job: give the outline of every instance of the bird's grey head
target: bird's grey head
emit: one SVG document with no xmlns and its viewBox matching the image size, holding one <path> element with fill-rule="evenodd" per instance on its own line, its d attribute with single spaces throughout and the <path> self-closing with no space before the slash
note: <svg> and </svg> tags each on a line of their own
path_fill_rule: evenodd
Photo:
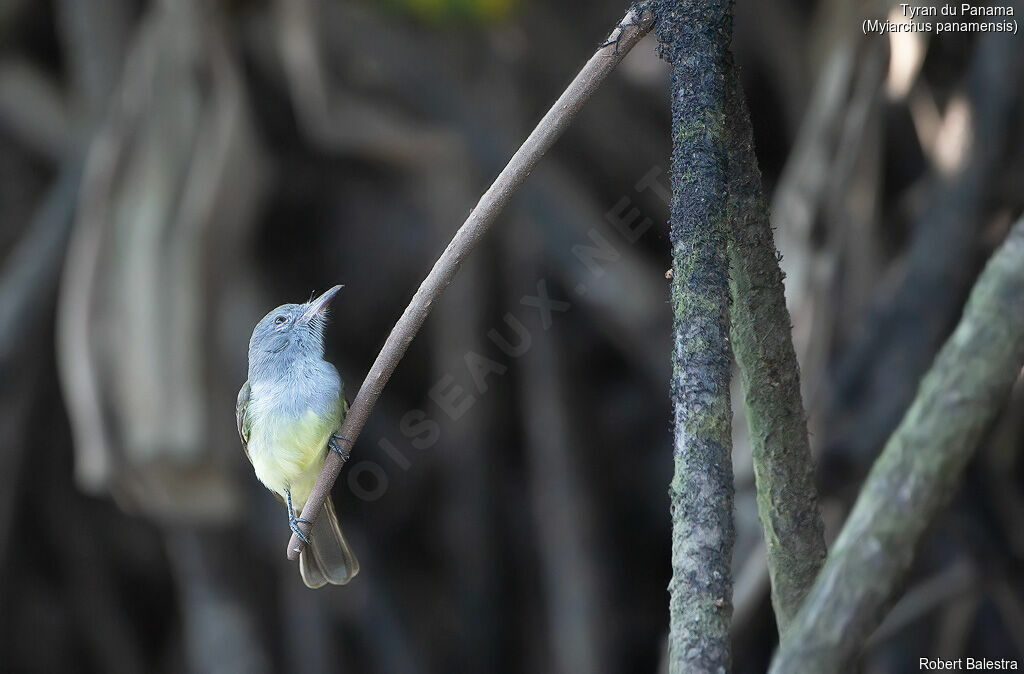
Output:
<svg viewBox="0 0 1024 674">
<path fill-rule="evenodd" d="M 282 369 L 292 367 L 298 359 L 306 358 L 321 359 L 324 353 L 324 331 L 329 303 L 343 286 L 336 285 L 315 299 L 303 304 L 285 304 L 269 312 L 255 327 L 249 345 L 249 379 L 258 379 L 262 376 L 274 375 Z"/>
</svg>

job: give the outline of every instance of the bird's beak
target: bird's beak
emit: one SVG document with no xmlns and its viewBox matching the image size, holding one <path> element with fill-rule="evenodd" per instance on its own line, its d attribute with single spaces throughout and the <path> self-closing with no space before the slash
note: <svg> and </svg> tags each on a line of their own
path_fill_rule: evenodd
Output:
<svg viewBox="0 0 1024 674">
<path fill-rule="evenodd" d="M 344 286 L 342 285 L 335 285 L 310 303 L 308 307 L 301 317 L 300 322 L 304 324 L 308 323 L 316 316 L 324 314 L 331 301 Z"/>
</svg>

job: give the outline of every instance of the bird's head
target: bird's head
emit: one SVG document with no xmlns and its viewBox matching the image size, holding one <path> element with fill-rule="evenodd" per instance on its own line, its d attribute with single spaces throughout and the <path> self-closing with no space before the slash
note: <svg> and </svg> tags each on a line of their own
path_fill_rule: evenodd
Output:
<svg viewBox="0 0 1024 674">
<path fill-rule="evenodd" d="M 270 312 L 256 325 L 249 343 L 249 358 L 250 376 L 264 372 L 275 364 L 290 364 L 295 358 L 304 356 L 322 358 L 324 351 L 324 332 L 329 304 L 343 286 L 338 284 L 307 303 L 281 305 Z"/>
</svg>

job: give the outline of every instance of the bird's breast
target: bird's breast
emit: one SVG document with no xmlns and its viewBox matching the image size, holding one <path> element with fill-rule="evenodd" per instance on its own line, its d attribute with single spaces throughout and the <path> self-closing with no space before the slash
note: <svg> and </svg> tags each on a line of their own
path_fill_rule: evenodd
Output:
<svg viewBox="0 0 1024 674">
<path fill-rule="evenodd" d="M 328 440 L 340 421 L 311 407 L 299 408 L 263 403 L 258 398 L 250 402 L 249 412 L 252 416 L 248 452 L 258 478 L 271 490 L 282 495 L 286 489 L 291 489 L 296 500 L 304 503 L 305 497 L 297 492 L 307 492 L 322 466 Z"/>
</svg>

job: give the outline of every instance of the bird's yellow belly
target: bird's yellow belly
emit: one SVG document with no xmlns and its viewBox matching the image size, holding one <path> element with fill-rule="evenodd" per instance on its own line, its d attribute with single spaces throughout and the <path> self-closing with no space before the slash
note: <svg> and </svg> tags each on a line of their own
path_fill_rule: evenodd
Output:
<svg viewBox="0 0 1024 674">
<path fill-rule="evenodd" d="M 320 418 L 311 410 L 307 410 L 301 417 L 288 419 L 272 413 L 261 418 L 261 422 L 252 426 L 248 447 L 249 454 L 257 477 L 267 488 L 284 497 L 286 490 L 290 490 L 295 508 L 301 508 L 306 501 L 320 471 L 327 449 L 327 443 L 334 429 L 332 420 Z"/>
</svg>

